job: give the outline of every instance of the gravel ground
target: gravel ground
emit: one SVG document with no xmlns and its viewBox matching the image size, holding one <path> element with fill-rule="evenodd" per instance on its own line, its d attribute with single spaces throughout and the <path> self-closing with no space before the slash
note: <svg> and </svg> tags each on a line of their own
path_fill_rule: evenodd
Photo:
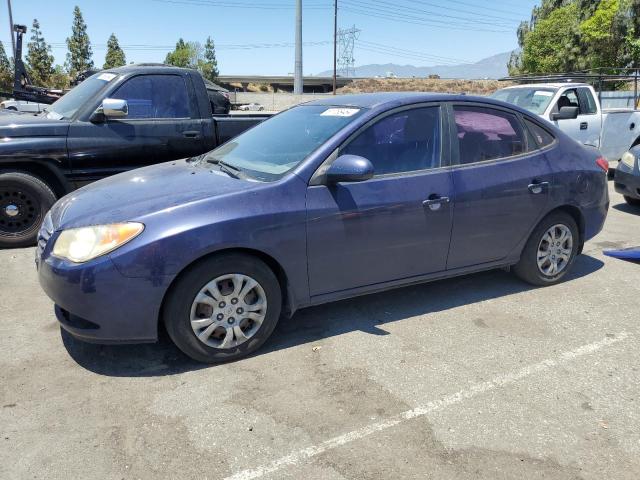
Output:
<svg viewBox="0 0 640 480">
<path fill-rule="evenodd" d="M 640 244 L 640 211 L 631 209 L 612 191 L 612 206 L 604 231 L 586 246 L 569 279 L 556 287 L 533 289 L 501 270 L 392 291 L 305 310 L 280 323 L 271 341 L 255 356 L 231 364 L 204 367 L 187 360 L 165 337 L 156 345 L 128 346 L 85 345 L 61 333 L 49 300 L 38 287 L 32 249 L 0 251 L 0 478 L 199 479 L 427 479 L 636 479 L 640 477 L 640 288 L 638 282 L 640 265 L 602 256 L 602 248 Z"/>
</svg>

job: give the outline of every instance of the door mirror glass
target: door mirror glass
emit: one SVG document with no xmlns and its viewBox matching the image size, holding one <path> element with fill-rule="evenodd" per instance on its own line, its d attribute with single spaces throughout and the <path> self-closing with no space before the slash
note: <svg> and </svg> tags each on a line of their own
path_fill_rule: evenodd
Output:
<svg viewBox="0 0 640 480">
<path fill-rule="evenodd" d="M 346 154 L 338 157 L 327 170 L 325 174 L 327 183 L 332 184 L 340 182 L 358 182 L 365 181 L 373 177 L 374 173 L 374 167 L 368 159 L 360 156 Z"/>
<path fill-rule="evenodd" d="M 564 106 L 559 109 L 559 111 L 551 114 L 551 120 L 554 121 L 560 120 L 577 119 L 579 112 L 579 107 L 573 106 Z"/>
<path fill-rule="evenodd" d="M 128 103 L 126 100 L 110 98 L 103 99 L 102 107 L 102 111 L 103 115 L 107 118 L 123 118 L 128 116 Z"/>
</svg>

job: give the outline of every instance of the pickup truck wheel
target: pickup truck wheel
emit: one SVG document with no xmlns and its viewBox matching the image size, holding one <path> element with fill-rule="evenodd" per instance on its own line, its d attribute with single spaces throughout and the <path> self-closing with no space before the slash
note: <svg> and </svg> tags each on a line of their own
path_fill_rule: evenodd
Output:
<svg viewBox="0 0 640 480">
<path fill-rule="evenodd" d="M 640 199 L 636 199 L 628 196 L 624 196 L 624 198 L 627 204 L 634 206 L 640 206 Z"/>
<path fill-rule="evenodd" d="M 216 363 L 238 359 L 258 349 L 272 333 L 280 316 L 282 301 L 281 287 L 276 277 L 269 267 L 257 258 L 238 254 L 229 254 L 209 258 L 197 264 L 183 275 L 170 290 L 163 309 L 163 318 L 167 332 L 177 347 L 194 360 L 206 363 Z"/>
<path fill-rule="evenodd" d="M 514 273 L 520 278 L 528 283 L 538 286 L 546 286 L 555 284 L 560 282 L 570 269 L 579 251 L 579 232 L 575 220 L 565 212 L 554 212 L 543 219 L 533 231 L 524 248 L 520 260 L 514 267 Z"/>
<path fill-rule="evenodd" d="M 35 245 L 38 231 L 45 215 L 56 200 L 56 196 L 48 185 L 38 178 L 27 173 L 11 171 L 0 172 L 0 248 L 15 247 L 22 247 Z"/>
</svg>

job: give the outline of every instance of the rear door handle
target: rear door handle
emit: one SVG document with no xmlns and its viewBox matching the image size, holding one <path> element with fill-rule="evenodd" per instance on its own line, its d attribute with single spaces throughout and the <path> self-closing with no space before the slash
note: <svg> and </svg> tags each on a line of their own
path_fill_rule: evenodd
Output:
<svg viewBox="0 0 640 480">
<path fill-rule="evenodd" d="M 550 185 L 550 183 L 545 181 L 546 182 L 535 182 L 534 180 L 534 182 L 528 185 L 528 190 L 533 194 L 539 194 L 548 189 Z"/>
<path fill-rule="evenodd" d="M 580 125 L 580 130 L 587 130 L 588 128 L 588 123 L 586 122 L 581 122 Z"/>
<path fill-rule="evenodd" d="M 442 204 L 446 204 L 450 201 L 449 197 L 444 196 L 440 196 L 436 194 L 432 194 L 428 199 L 423 201 L 422 203 L 424 207 L 428 207 L 431 211 L 436 211 L 440 209 Z"/>
<path fill-rule="evenodd" d="M 199 138 L 200 134 L 200 132 L 198 131 L 184 131 L 183 134 L 184 137 L 188 138 L 192 138 L 196 139 Z"/>
</svg>

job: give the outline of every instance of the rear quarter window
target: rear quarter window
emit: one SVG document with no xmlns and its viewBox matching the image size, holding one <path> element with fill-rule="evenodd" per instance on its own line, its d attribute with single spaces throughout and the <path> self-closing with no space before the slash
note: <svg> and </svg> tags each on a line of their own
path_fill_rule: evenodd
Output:
<svg viewBox="0 0 640 480">
<path fill-rule="evenodd" d="M 527 119 L 523 119 L 527 129 L 530 136 L 529 147 L 529 151 L 544 148 L 550 145 L 555 141 L 555 137 L 545 129 L 537 124 Z"/>
</svg>

